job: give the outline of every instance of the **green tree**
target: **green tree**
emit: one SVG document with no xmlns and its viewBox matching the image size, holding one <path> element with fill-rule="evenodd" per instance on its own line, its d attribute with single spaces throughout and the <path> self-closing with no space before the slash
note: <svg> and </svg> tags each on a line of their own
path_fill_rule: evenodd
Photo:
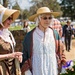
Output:
<svg viewBox="0 0 75 75">
<path fill-rule="evenodd" d="M 14 9 L 21 10 L 17 2 L 16 3 L 12 8 Z"/>
<path fill-rule="evenodd" d="M 18 10 L 20 10 L 20 12 L 22 12 L 17 2 L 16 3 L 12 8 Z M 20 13 L 19 18 L 21 18 L 21 14 Z"/>
<path fill-rule="evenodd" d="M 23 19 L 27 19 L 29 16 L 30 13 L 26 8 L 23 12 Z"/>
<path fill-rule="evenodd" d="M 7 7 L 8 3 L 8 0 L 3 0 L 3 6 L 6 7 Z"/>
<path fill-rule="evenodd" d="M 58 0 L 43 0 L 38 2 L 38 1 L 35 0 L 31 1 L 35 3 L 34 4 L 30 9 L 30 13 L 31 11 L 30 15 L 31 15 L 35 13 L 36 13 L 37 9 L 40 7 L 44 6 L 48 7 L 52 10 L 54 11 L 58 11 L 61 12 L 61 8 L 58 2 L 56 1 Z M 61 13 L 61 15 L 62 15 L 62 14 Z"/>
<path fill-rule="evenodd" d="M 75 0 L 61 0 L 61 4 L 59 5 L 61 5 L 61 9 L 63 13 L 63 16 L 66 17 L 71 17 L 72 21 L 74 19 L 75 15 Z"/>
</svg>

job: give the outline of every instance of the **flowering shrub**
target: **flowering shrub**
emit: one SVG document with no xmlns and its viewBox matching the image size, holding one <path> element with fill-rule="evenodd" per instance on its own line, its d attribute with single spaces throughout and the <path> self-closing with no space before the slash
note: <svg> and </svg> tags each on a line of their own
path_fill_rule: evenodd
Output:
<svg viewBox="0 0 75 75">
<path fill-rule="evenodd" d="M 75 61 L 73 61 L 74 65 L 73 66 L 69 68 L 70 67 L 66 68 L 66 72 L 59 75 L 75 75 Z M 71 66 L 71 65 L 70 64 L 70 66 Z"/>
</svg>

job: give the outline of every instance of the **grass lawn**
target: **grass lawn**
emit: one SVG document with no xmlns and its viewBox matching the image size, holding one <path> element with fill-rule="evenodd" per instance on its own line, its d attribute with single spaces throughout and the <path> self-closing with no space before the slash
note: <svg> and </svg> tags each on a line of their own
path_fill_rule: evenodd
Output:
<svg viewBox="0 0 75 75">
<path fill-rule="evenodd" d="M 15 26 L 10 26 L 9 30 L 11 31 L 16 30 L 22 30 L 23 28 L 23 26 L 19 25 Z M 36 26 L 34 25 L 30 25 L 31 30 Z"/>
<path fill-rule="evenodd" d="M 21 30 L 22 28 L 22 26 L 10 26 L 9 30 L 11 31 L 16 30 Z"/>
</svg>

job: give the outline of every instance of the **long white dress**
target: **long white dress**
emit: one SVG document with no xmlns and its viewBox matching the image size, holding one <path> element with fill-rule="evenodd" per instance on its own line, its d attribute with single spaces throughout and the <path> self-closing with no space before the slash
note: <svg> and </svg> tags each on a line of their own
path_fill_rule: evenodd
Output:
<svg viewBox="0 0 75 75">
<path fill-rule="evenodd" d="M 33 34 L 33 52 L 32 63 L 33 75 L 57 75 L 57 64 L 55 50 L 55 41 L 53 33 L 53 30 L 49 28 L 47 29 L 45 33 L 41 31 L 37 26 Z"/>
</svg>

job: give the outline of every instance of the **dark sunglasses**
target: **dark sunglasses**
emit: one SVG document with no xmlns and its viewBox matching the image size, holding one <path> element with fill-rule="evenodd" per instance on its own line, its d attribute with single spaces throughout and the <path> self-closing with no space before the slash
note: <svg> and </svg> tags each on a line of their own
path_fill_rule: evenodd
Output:
<svg viewBox="0 0 75 75">
<path fill-rule="evenodd" d="M 51 17 L 43 17 L 44 20 L 48 20 L 47 19 L 51 20 L 53 18 Z"/>
<path fill-rule="evenodd" d="M 13 20 L 13 18 L 11 17 L 6 18 L 9 20 Z"/>
</svg>

